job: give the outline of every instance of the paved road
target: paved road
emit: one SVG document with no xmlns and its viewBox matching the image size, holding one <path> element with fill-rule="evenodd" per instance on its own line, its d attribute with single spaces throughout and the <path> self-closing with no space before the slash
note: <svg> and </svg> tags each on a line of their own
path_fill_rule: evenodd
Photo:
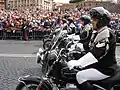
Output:
<svg viewBox="0 0 120 90">
<path fill-rule="evenodd" d="M 41 47 L 42 43 L 41 41 L 20 41 L 8 40 L 4 41 L 5 40 L 1 41 L 0 42 L 0 53 L 16 54 L 35 54 L 39 47 Z"/>
<path fill-rule="evenodd" d="M 19 58 L 15 58 L 9 57 L 11 58 L 7 57 L 0 57 L 0 90 L 15 90 L 15 88 L 18 83 L 17 79 L 21 76 L 28 75 L 40 75 L 40 66 L 36 64 L 35 58 L 22 58 L 24 57 Z"/>
<path fill-rule="evenodd" d="M 41 41 L 14 41 L 10 40 L 12 41 L 0 41 L 0 90 L 15 90 L 15 88 L 18 83 L 17 79 L 21 76 L 28 75 L 40 75 L 41 73 L 40 69 L 40 65 L 36 64 L 35 57 L 39 47 L 41 47 L 42 43 Z M 117 53 L 117 60 L 120 60 L 120 46 L 117 46 L 116 55 Z M 120 64 L 120 61 L 119 62 Z"/>
<path fill-rule="evenodd" d="M 36 64 L 36 52 L 37 52 L 39 47 L 41 47 L 42 43 L 41 41 L 19 41 L 9 40 L 11 41 L 7 40 L 9 41 L 0 41 L 0 90 L 15 90 L 15 88 L 18 83 L 17 79 L 21 76 L 28 75 L 40 75 L 40 65 Z"/>
</svg>

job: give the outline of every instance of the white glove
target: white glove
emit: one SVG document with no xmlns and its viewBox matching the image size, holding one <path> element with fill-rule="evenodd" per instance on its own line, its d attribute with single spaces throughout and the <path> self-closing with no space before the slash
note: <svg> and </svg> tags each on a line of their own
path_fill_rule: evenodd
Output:
<svg viewBox="0 0 120 90">
<path fill-rule="evenodd" d="M 68 62 L 67 65 L 70 70 L 73 69 L 74 66 L 79 66 L 80 64 L 79 65 L 78 60 L 72 60 Z"/>
<path fill-rule="evenodd" d="M 80 51 L 85 51 L 82 43 L 77 43 L 76 47 L 78 47 L 82 50 Z"/>
</svg>

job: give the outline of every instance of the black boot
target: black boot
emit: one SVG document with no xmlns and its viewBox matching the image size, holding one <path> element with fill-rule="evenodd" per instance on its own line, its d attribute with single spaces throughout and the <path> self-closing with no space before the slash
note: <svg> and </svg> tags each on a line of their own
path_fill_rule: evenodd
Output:
<svg viewBox="0 0 120 90">
<path fill-rule="evenodd" d="M 92 85 L 87 81 L 81 84 L 77 85 L 78 89 L 79 90 L 94 90 Z"/>
</svg>

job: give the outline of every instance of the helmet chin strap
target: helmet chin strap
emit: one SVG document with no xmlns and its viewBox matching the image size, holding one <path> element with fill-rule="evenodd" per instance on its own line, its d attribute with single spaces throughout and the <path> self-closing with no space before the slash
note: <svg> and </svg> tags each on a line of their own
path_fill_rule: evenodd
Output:
<svg viewBox="0 0 120 90">
<path fill-rule="evenodd" d="M 102 28 L 100 20 L 99 19 L 96 25 L 97 29 L 96 27 L 97 31 L 101 29 L 99 28 Z"/>
</svg>

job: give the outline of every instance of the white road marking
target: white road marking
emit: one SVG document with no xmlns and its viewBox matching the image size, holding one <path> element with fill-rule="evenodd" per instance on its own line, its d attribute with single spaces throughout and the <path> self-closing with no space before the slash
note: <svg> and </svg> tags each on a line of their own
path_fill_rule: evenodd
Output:
<svg viewBox="0 0 120 90">
<path fill-rule="evenodd" d="M 36 57 L 38 55 L 36 54 L 2 54 L 4 53 L 0 54 L 0 57 Z"/>
</svg>

